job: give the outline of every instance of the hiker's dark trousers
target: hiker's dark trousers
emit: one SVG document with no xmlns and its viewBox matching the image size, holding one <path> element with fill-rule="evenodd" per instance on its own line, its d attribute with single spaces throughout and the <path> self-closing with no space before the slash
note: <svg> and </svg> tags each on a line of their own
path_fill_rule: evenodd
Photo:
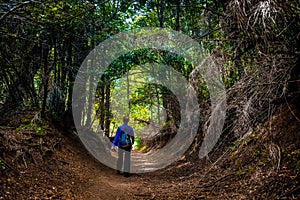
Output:
<svg viewBox="0 0 300 200">
<path fill-rule="evenodd" d="M 131 172 L 130 171 L 130 162 L 131 162 L 130 158 L 131 150 L 131 146 L 129 147 L 121 148 L 120 146 L 118 149 L 118 154 L 117 169 L 118 171 L 123 171 L 127 173 Z M 123 162 L 124 164 L 124 169 L 122 170 Z"/>
</svg>

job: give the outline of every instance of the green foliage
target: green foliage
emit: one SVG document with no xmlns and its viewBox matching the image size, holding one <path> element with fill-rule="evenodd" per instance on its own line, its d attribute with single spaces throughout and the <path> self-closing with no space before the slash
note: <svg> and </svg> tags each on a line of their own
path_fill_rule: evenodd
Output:
<svg viewBox="0 0 300 200">
<path fill-rule="evenodd" d="M 231 151 L 232 151 L 236 148 L 233 146 L 228 146 L 228 150 Z"/>
<path fill-rule="evenodd" d="M 0 171 L 4 171 L 6 168 L 6 166 L 4 162 L 0 159 Z"/>
<path fill-rule="evenodd" d="M 36 129 L 36 135 L 42 136 L 47 134 L 47 132 L 43 126 L 38 126 Z"/>
<path fill-rule="evenodd" d="M 23 129 L 34 130 L 34 125 L 31 120 L 32 117 L 30 115 L 29 117 L 25 117 L 21 119 L 21 123 L 19 125 L 16 129 L 18 131 L 22 130 Z"/>
<path fill-rule="evenodd" d="M 239 145 L 240 142 L 241 141 L 237 140 L 233 142 L 232 143 L 231 145 L 227 147 L 229 151 L 231 151 L 235 150 L 238 145 Z"/>
<path fill-rule="evenodd" d="M 292 169 L 297 173 L 299 173 L 300 171 L 300 149 L 296 149 L 292 150 L 293 149 L 287 150 L 288 149 L 284 149 L 282 150 L 283 160 L 284 158 L 286 162 L 295 167 Z"/>
<path fill-rule="evenodd" d="M 218 27 L 217 19 L 213 16 L 209 16 L 212 20 L 202 20 L 207 5 L 218 12 L 222 11 L 215 3 L 211 2 L 206 3 L 194 1 L 190 5 L 183 3 L 179 11 L 176 2 L 154 2 L 145 0 L 136 2 L 128 1 L 107 1 L 103 2 L 95 1 L 65 0 L 67 1 L 54 1 L 32 2 L 25 5 L 22 10 L 16 10 L 6 21 L 1 28 L 2 37 L 8 42 L 13 35 L 13 42 L 1 50 L 1 57 L 6 58 L 9 62 L 6 73 L 21 80 L 29 78 L 17 77 L 21 74 L 28 74 L 32 78 L 28 83 L 29 88 L 26 96 L 20 95 L 20 102 L 27 102 L 31 105 L 40 106 L 45 98 L 51 102 L 48 106 L 55 115 L 61 114 L 70 106 L 73 77 L 71 75 L 76 73 L 80 64 L 89 50 L 93 49 L 99 42 L 121 31 L 148 26 L 160 26 L 181 31 L 188 35 L 197 37 L 205 33 L 207 29 Z M 188 79 L 193 66 L 177 55 L 161 51 L 140 49 L 123 56 L 116 60 L 105 73 L 104 82 L 118 79 L 135 66 L 150 62 L 162 63 L 171 66 L 182 74 Z M 149 104 L 149 97 L 148 102 L 130 105 L 130 110 L 136 118 L 140 111 L 141 119 L 147 119 L 147 111 L 153 102 Z M 11 83 L 19 81 L 11 79 L 0 89 L 2 94 L 10 92 L 6 88 L 14 89 Z M 21 11 L 23 17 L 28 20 L 10 22 L 14 14 L 18 15 Z M 204 98 L 208 96 L 207 88 L 204 84 L 199 86 Z M 12 63 L 23 67 L 22 71 L 16 70 Z M 215 32 L 215 37 L 222 37 L 221 33 Z M 205 38 L 202 42 L 209 43 L 209 38 Z M 45 92 L 49 92 L 48 97 L 42 97 Z M 110 114 L 108 110 L 106 119 L 110 119 Z M 14 95 L 21 94 L 25 91 L 18 91 Z M 42 130 L 38 128 L 36 133 L 41 134 Z M 60 91 L 61 97 L 56 93 L 52 91 Z M 163 5 L 169 8 L 161 10 Z M 23 69 L 31 69 L 25 73 Z M 50 91 L 43 91 L 48 87 Z M 155 102 L 160 105 L 163 102 Z M 98 104 L 99 109 L 103 108 Z M 19 31 L 16 27 L 21 27 Z"/>
<path fill-rule="evenodd" d="M 32 122 L 31 120 L 24 118 L 23 117 L 21 124 L 15 129 L 18 131 L 25 129 L 28 130 L 33 131 L 37 134 L 35 135 L 43 136 L 47 134 L 47 130 L 48 122 L 44 120 L 39 120 L 36 122 Z"/>
<path fill-rule="evenodd" d="M 247 173 L 243 170 L 238 170 L 236 173 L 236 175 L 242 176 L 240 175 L 245 175 Z"/>
<path fill-rule="evenodd" d="M 136 150 L 141 151 L 146 149 L 146 146 L 141 143 L 141 139 L 139 137 L 135 137 L 134 148 Z"/>
<path fill-rule="evenodd" d="M 0 58 L 3 62 L 0 72 L 0 89 L 1 103 L 5 103 L 6 99 L 18 104 L 31 105 L 42 109 L 47 99 L 48 107 L 54 116 L 60 116 L 65 112 L 71 110 L 73 84 L 79 67 L 85 57 L 97 44 L 119 32 L 140 27 L 161 27 L 176 30 L 191 37 L 195 40 L 220 63 L 215 64 L 221 64 L 222 78 L 226 88 L 230 88 L 240 80 L 243 74 L 255 68 L 259 68 L 261 64 L 253 64 L 257 59 L 254 55 L 261 55 L 269 51 L 278 51 L 270 45 L 261 44 L 262 40 L 268 40 L 268 37 L 262 38 L 258 34 L 264 31 L 262 26 L 258 23 L 247 29 L 243 30 L 236 27 L 232 30 L 227 26 L 240 25 L 235 21 L 226 22 L 222 3 L 215 1 L 152 1 L 148 0 L 136 1 L 94 1 L 66 0 L 64 1 L 30 1 L 21 8 L 9 13 L 3 20 L 0 27 L 1 36 L 1 43 Z M 153 120 L 160 121 L 159 114 L 163 109 L 172 110 L 165 107 L 173 103 L 167 90 L 154 84 L 149 84 L 151 78 L 150 73 L 143 76 L 137 66 L 141 66 L 147 63 L 161 63 L 172 67 L 179 72 L 188 80 L 194 66 L 183 58 L 174 53 L 153 49 L 138 49 L 121 56 L 111 64 L 100 79 L 98 84 L 101 91 L 96 96 L 97 101 L 94 105 L 101 125 L 108 124 L 113 121 L 120 123 L 123 113 L 129 113 L 132 119 L 138 118 L 145 121 Z M 275 23 L 271 23 L 270 29 L 264 34 L 268 35 L 275 34 L 269 41 L 284 41 L 291 51 L 297 52 L 297 40 L 295 36 L 299 33 L 298 18 L 294 18 L 293 12 L 288 12 L 277 19 L 278 23 L 284 27 L 282 30 L 277 28 Z M 35 131 L 37 135 L 45 135 L 47 132 L 43 123 L 33 124 L 28 121 L 23 121 L 17 129 L 27 128 Z M 209 99 L 209 91 L 204 80 L 196 86 L 199 100 L 205 101 Z M 131 79 L 128 88 L 121 86 L 127 84 L 126 80 L 127 72 Z M 141 131 L 142 123 L 134 123 L 135 129 Z M 168 123 L 176 121 L 174 115 L 167 113 L 169 117 L 174 117 Z M 227 148 L 232 151 L 236 144 L 232 144 Z M 298 4 L 292 3 L 294 10 L 298 9 Z M 153 73 L 158 73 L 160 69 L 153 69 Z M 171 80 L 172 77 L 165 76 L 166 80 Z M 16 5 L 25 1 L 15 1 Z M 291 26 L 285 23 L 291 20 Z M 83 93 L 80 98 L 86 98 Z M 254 92 L 257 88 L 251 87 Z M 254 74 L 258 77 L 262 74 Z"/>
<path fill-rule="evenodd" d="M 255 149 L 252 153 L 252 157 L 255 158 L 257 158 L 261 156 L 261 154 L 262 154 L 260 149 Z"/>
</svg>

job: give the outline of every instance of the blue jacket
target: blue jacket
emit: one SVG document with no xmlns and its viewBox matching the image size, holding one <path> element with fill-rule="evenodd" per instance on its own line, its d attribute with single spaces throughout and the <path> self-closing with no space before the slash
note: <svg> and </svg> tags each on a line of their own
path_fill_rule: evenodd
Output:
<svg viewBox="0 0 300 200">
<path fill-rule="evenodd" d="M 122 124 L 124 125 L 119 126 L 116 132 L 116 134 L 113 141 L 112 146 L 116 146 L 120 147 L 121 146 L 120 144 L 119 137 L 120 139 L 121 130 L 122 130 L 127 133 L 127 134 L 131 136 L 132 144 L 134 143 L 134 132 L 132 127 L 126 124 Z"/>
</svg>

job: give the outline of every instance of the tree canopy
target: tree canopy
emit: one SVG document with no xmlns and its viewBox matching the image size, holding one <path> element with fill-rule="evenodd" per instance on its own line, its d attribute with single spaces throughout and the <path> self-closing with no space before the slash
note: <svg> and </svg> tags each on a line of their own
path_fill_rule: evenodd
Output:
<svg viewBox="0 0 300 200">
<path fill-rule="evenodd" d="M 299 3 L 295 1 L 224 1 L 146 0 L 136 1 L 114 0 L 100 1 L 96 0 L 86 1 L 78 0 L 52 1 L 7 1 L 1 3 L 0 7 L 1 39 L 0 60 L 1 58 L 0 86 L 1 104 L 5 107 L 26 106 L 40 109 L 41 117 L 47 112 L 54 116 L 66 119 L 72 117 L 72 93 L 74 81 L 79 68 L 87 55 L 101 42 L 120 32 L 145 27 L 159 27 L 178 31 L 194 39 L 212 56 L 228 91 L 229 112 L 245 112 L 245 105 L 249 106 L 246 115 L 229 124 L 238 131 L 237 127 L 244 119 L 250 127 L 266 118 L 270 112 L 286 92 L 288 88 L 297 88 L 297 84 L 288 84 L 289 81 L 296 80 L 300 70 L 296 67 L 299 62 Z M 99 121 L 102 130 L 109 134 L 114 122 L 119 122 L 118 110 L 125 110 L 136 119 L 137 124 L 148 123 L 152 120 L 160 122 L 160 117 L 163 112 L 167 122 L 179 120 L 178 102 L 174 99 L 174 95 L 166 88 L 159 85 L 147 83 L 147 77 L 139 75 L 137 67 L 146 63 L 160 63 L 170 66 L 180 73 L 194 86 L 200 102 L 209 102 L 209 92 L 205 81 L 192 64 L 174 53 L 152 49 L 140 49 L 122 56 L 113 62 L 98 83 L 94 111 L 87 107 L 84 112 L 88 124 L 93 120 Z M 257 119 L 249 123 L 248 118 L 256 115 L 258 110 L 263 110 Z M 246 93 L 243 97 L 236 98 L 238 92 Z"/>
</svg>

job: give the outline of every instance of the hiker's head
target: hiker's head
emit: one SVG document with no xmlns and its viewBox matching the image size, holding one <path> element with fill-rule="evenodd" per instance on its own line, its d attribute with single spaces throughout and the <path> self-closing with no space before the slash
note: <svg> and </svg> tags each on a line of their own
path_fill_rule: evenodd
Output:
<svg viewBox="0 0 300 200">
<path fill-rule="evenodd" d="M 123 118 L 123 122 L 124 124 L 128 124 L 129 120 L 129 117 L 128 116 L 124 116 Z"/>
</svg>

